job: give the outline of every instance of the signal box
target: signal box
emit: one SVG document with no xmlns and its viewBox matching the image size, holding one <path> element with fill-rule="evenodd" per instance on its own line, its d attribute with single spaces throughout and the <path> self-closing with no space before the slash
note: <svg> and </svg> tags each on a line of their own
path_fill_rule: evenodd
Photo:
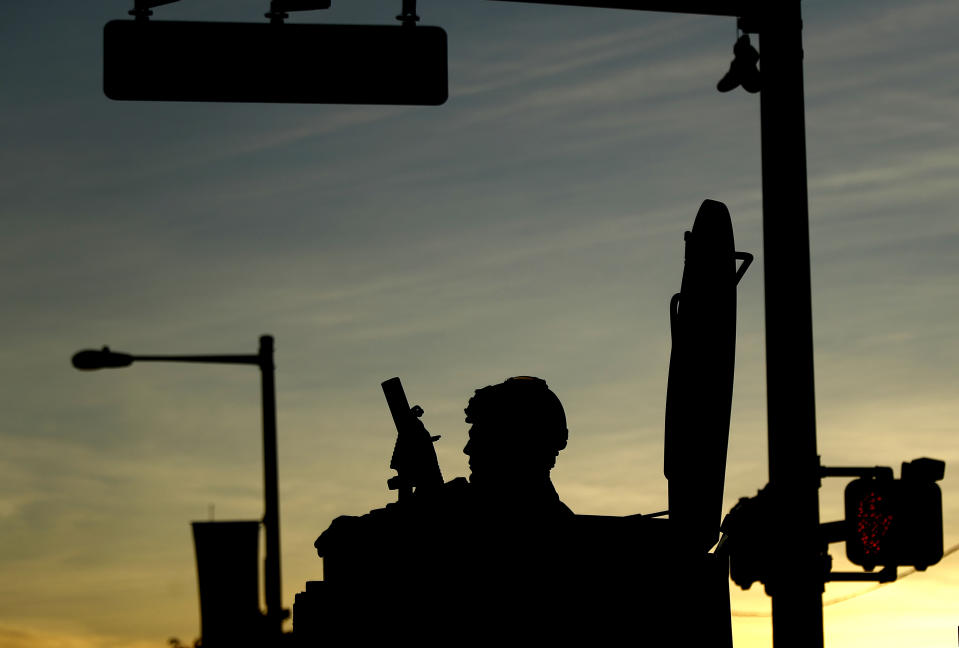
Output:
<svg viewBox="0 0 959 648">
<path fill-rule="evenodd" d="M 934 481 L 941 479 L 944 463 L 929 459 L 920 459 L 903 465 L 902 479 L 862 478 L 850 482 L 845 489 L 846 552 L 848 560 L 869 570 L 879 566 L 913 566 L 920 570 L 938 562 L 943 554 L 942 505 L 941 489 Z"/>
</svg>

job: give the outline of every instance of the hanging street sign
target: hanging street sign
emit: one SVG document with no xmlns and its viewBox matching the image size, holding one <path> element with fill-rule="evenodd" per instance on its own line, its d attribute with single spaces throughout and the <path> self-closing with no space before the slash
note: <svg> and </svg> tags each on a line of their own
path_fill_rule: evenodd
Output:
<svg viewBox="0 0 959 648">
<path fill-rule="evenodd" d="M 113 100 L 423 105 L 441 105 L 448 99 L 447 33 L 436 26 L 289 24 L 132 20 L 109 21 L 104 27 L 104 93 Z"/>
</svg>

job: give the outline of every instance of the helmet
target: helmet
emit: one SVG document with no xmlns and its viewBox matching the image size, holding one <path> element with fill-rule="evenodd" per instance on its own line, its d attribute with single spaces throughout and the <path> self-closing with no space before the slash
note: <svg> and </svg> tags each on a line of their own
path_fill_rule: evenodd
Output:
<svg viewBox="0 0 959 648">
<path fill-rule="evenodd" d="M 543 379 L 529 376 L 510 377 L 502 383 L 477 389 L 465 410 L 467 423 L 475 424 L 479 422 L 497 425 L 518 433 L 513 442 L 527 447 L 548 450 L 554 458 L 558 452 L 566 447 L 568 436 L 565 413 L 560 400 L 549 388 Z"/>
</svg>

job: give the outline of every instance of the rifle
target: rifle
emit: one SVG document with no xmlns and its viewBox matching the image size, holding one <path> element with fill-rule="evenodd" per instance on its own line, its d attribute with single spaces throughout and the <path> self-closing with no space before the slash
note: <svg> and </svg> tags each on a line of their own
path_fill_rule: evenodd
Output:
<svg viewBox="0 0 959 648">
<path fill-rule="evenodd" d="M 443 479 L 438 463 L 433 443 L 439 439 L 439 435 L 431 436 L 419 418 L 425 413 L 420 406 L 410 407 L 401 382 L 397 376 L 381 383 L 397 432 L 397 437 L 389 467 L 397 471 L 397 475 L 388 479 L 387 484 L 390 490 L 397 490 L 399 502 L 409 497 L 415 488 L 417 492 L 437 489 L 443 485 Z"/>
</svg>

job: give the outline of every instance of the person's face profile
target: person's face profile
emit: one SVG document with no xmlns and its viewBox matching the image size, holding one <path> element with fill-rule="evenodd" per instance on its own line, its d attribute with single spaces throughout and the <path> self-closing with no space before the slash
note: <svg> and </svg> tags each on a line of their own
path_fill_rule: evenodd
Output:
<svg viewBox="0 0 959 648">
<path fill-rule="evenodd" d="M 478 471 L 482 472 L 484 465 L 488 460 L 489 450 L 489 436 L 488 431 L 483 425 L 477 424 L 473 424 L 468 431 L 468 440 L 462 451 L 469 457 L 469 467 L 474 474 Z"/>
<path fill-rule="evenodd" d="M 470 481 L 475 482 L 477 478 L 486 483 L 491 479 L 496 481 L 509 482 L 530 471 L 532 463 L 521 445 L 516 442 L 522 437 L 517 432 L 503 425 L 498 425 L 491 422 L 482 421 L 473 424 L 468 433 L 469 438 L 463 450 L 469 458 L 469 465 L 471 472 Z"/>
</svg>

